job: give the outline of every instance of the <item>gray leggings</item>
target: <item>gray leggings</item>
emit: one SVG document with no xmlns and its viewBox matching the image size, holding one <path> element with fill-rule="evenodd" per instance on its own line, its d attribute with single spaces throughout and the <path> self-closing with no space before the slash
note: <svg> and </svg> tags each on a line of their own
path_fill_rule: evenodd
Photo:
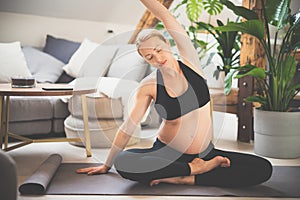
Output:
<svg viewBox="0 0 300 200">
<path fill-rule="evenodd" d="M 157 139 L 151 148 L 143 149 L 131 149 L 120 153 L 115 160 L 115 167 L 118 172 L 123 178 L 147 184 L 151 181 L 156 179 L 183 176 L 190 176 L 190 169 L 188 163 L 192 161 L 194 158 L 199 157 L 205 160 L 209 160 L 219 155 L 229 158 L 231 162 L 231 166 L 227 168 L 218 167 L 206 173 L 197 175 L 195 177 L 195 185 L 217 186 L 228 187 L 234 187 L 249 186 L 259 184 L 269 179 L 272 173 L 272 167 L 269 161 L 260 157 L 252 155 L 219 150 L 214 148 L 212 144 L 203 152 L 200 154 L 183 154 L 169 147 Z"/>
</svg>

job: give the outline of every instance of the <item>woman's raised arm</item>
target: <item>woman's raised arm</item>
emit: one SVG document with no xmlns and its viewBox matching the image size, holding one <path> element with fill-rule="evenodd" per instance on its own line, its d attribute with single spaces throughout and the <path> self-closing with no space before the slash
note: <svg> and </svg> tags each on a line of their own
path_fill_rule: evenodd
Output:
<svg viewBox="0 0 300 200">
<path fill-rule="evenodd" d="M 182 26 L 175 18 L 167 8 L 162 5 L 159 1 L 155 0 L 140 0 L 146 7 L 149 11 L 153 13 L 159 20 L 161 20 L 165 27 L 168 32 L 174 40 L 176 43 L 180 56 L 184 63 L 191 67 L 198 68 L 196 69 L 201 70 L 199 58 L 197 51 L 196 51 L 191 40 Z M 201 71 L 200 73 L 203 75 Z"/>
</svg>

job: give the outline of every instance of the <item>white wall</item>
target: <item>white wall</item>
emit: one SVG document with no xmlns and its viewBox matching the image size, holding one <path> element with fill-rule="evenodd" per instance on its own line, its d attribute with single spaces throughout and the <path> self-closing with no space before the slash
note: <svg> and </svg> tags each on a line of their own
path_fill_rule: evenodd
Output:
<svg viewBox="0 0 300 200">
<path fill-rule="evenodd" d="M 142 3 L 138 0 L 0 0 L 0 12 L 9 12 L 25 14 L 41 16 L 62 18 L 69 19 L 77 19 L 90 21 L 105 22 L 125 24 L 136 24 L 137 16 L 141 16 L 145 9 Z"/>
<path fill-rule="evenodd" d="M 115 34 L 118 34 L 129 31 L 133 31 L 135 29 L 135 25 L 126 25 L 103 22 L 69 19 L 57 18 L 23 14 L 12 13 L 4 12 L 0 12 L 0 42 L 9 42 L 18 40 L 23 45 L 28 45 L 40 47 L 44 45 L 46 34 L 50 34 L 54 36 L 65 38 L 76 41 L 80 42 L 86 37 L 93 41 L 97 42 L 101 42 L 108 38 L 112 37 Z M 106 31 L 113 30 L 114 34 L 110 34 Z"/>
<path fill-rule="evenodd" d="M 34 10 L 35 7 L 27 4 L 27 10 L 21 6 L 19 0 L 8 1 L 0 0 L 0 42 L 9 42 L 18 40 L 21 41 L 22 45 L 43 46 L 46 34 L 51 34 L 58 37 L 67 38 L 76 41 L 82 41 L 84 37 L 88 37 L 91 40 L 97 42 L 101 42 L 116 35 L 122 34 L 122 37 L 119 37 L 111 41 L 116 43 L 125 42 L 130 38 L 132 32 L 135 28 L 145 9 L 140 2 L 127 3 L 123 0 L 123 7 L 119 9 L 120 6 L 114 6 L 116 0 L 103 3 L 105 0 L 99 0 L 89 1 L 88 8 L 94 8 L 90 4 L 93 2 L 97 4 L 97 9 L 88 10 L 83 8 L 81 13 L 70 12 L 76 8 L 72 8 L 63 18 L 54 17 L 48 13 L 48 16 L 41 16 L 40 10 Z M 235 15 L 225 7 L 221 15 L 215 16 L 210 20 L 213 24 L 218 19 L 225 21 L 229 18 L 235 21 Z M 186 19 L 184 6 L 177 12 L 181 14 L 178 19 L 182 24 L 189 25 L 189 21 Z M 293 11 L 300 9 L 300 0 L 292 0 Z M 95 14 L 96 12 L 98 18 L 102 16 L 101 20 L 97 21 L 95 16 L 91 14 L 87 15 L 89 20 L 84 19 L 83 12 L 87 13 L 90 12 Z M 200 16 L 201 21 L 208 22 L 208 15 L 204 13 Z M 181 0 L 174 0 L 172 5 L 173 7 L 178 4 Z M 46 9 L 44 4 L 41 3 L 37 8 L 42 9 Z M 87 6 L 85 1 L 76 0 L 75 2 L 81 2 L 83 6 Z M 54 3 L 61 3 L 70 1 L 55 0 Z M 241 4 L 242 0 L 232 0 L 236 4 Z M 114 34 L 109 34 L 106 32 L 110 29 L 114 31 Z M 100 9 L 99 4 L 102 2 L 105 7 Z M 107 9 L 110 2 L 110 7 L 114 7 L 114 10 Z M 56 8 L 52 6 L 52 13 L 52 15 Z M 60 10 L 67 11 L 68 7 L 64 9 L 60 8 Z M 32 2 L 35 0 L 26 0 L 26 2 Z M 35 2 L 40 2 L 43 0 L 39 0 Z M 62 15 L 63 11 L 58 14 Z M 29 14 L 34 12 L 37 14 Z M 20 14 L 26 12 L 26 14 Z M 80 4 L 77 5 L 78 8 Z"/>
<path fill-rule="evenodd" d="M 21 41 L 22 45 L 43 46 L 46 34 L 51 34 L 58 37 L 67 38 L 76 41 L 82 41 L 84 37 L 88 37 L 91 41 L 101 42 L 108 38 L 118 34 L 134 30 L 145 9 L 138 0 L 134 0 L 136 2 L 131 2 L 132 0 L 122 0 L 122 2 L 118 2 L 119 0 L 108 1 L 100 0 L 85 1 L 77 0 L 71 5 L 69 0 L 41 1 L 43 0 L 12 0 L 8 1 L 4 0 L 0 0 L 0 42 L 9 42 L 18 40 Z M 188 25 L 189 23 L 186 18 L 183 6 L 179 11 L 181 15 L 178 20 L 183 24 Z M 123 36 L 110 42 L 125 42 L 130 38 L 131 33 L 121 35 Z M 227 20 L 228 11 L 225 11 L 223 15 L 216 17 Z M 207 22 L 207 16 L 204 12 L 200 19 Z M 114 30 L 114 35 L 106 33 L 109 29 Z M 175 0 L 172 6 L 177 5 L 180 0 Z M 212 21 L 214 23 L 215 17 Z"/>
</svg>

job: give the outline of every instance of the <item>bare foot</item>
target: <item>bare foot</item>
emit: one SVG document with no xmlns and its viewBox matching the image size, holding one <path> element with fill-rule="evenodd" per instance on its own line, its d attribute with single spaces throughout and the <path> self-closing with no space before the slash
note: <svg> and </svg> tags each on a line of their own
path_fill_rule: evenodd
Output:
<svg viewBox="0 0 300 200">
<path fill-rule="evenodd" d="M 165 183 L 177 184 L 190 185 L 194 185 L 194 176 L 182 176 L 180 177 L 176 177 L 166 178 L 154 180 L 150 182 L 150 186 L 154 186 L 159 184 L 160 183 L 164 182 Z"/>
<path fill-rule="evenodd" d="M 194 175 L 198 174 L 202 174 L 211 170 L 219 166 L 224 167 L 230 167 L 230 161 L 227 157 L 217 156 L 212 159 L 207 161 L 203 161 L 205 160 L 199 158 L 195 158 L 192 162 L 189 163 L 191 170 L 191 175 L 189 176 L 173 177 L 154 180 L 150 182 L 150 186 L 154 186 L 160 183 L 164 182 L 166 183 L 177 184 L 194 185 L 195 181 L 194 179 L 195 179 Z"/>
<path fill-rule="evenodd" d="M 207 161 L 203 161 L 205 160 L 199 158 L 195 158 L 192 162 L 189 163 L 191 171 L 191 175 L 202 174 L 211 170 L 219 166 L 224 167 L 229 167 L 230 165 L 230 161 L 228 158 L 220 156 L 217 156 L 212 159 Z"/>
</svg>

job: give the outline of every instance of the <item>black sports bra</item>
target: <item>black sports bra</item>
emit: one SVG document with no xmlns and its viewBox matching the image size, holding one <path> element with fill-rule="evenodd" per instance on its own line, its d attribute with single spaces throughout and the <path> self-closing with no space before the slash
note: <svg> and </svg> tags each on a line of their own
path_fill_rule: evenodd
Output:
<svg viewBox="0 0 300 200">
<path fill-rule="evenodd" d="M 157 90 L 156 99 L 154 107 L 158 113 L 163 119 L 172 120 L 182 116 L 190 112 L 207 104 L 210 100 L 210 96 L 207 84 L 205 79 L 189 67 L 184 64 L 180 61 L 178 61 L 180 67 L 188 83 L 188 87 L 186 91 L 181 95 L 177 97 L 173 97 L 169 96 L 164 85 L 163 78 L 160 70 L 157 70 Z"/>
</svg>

